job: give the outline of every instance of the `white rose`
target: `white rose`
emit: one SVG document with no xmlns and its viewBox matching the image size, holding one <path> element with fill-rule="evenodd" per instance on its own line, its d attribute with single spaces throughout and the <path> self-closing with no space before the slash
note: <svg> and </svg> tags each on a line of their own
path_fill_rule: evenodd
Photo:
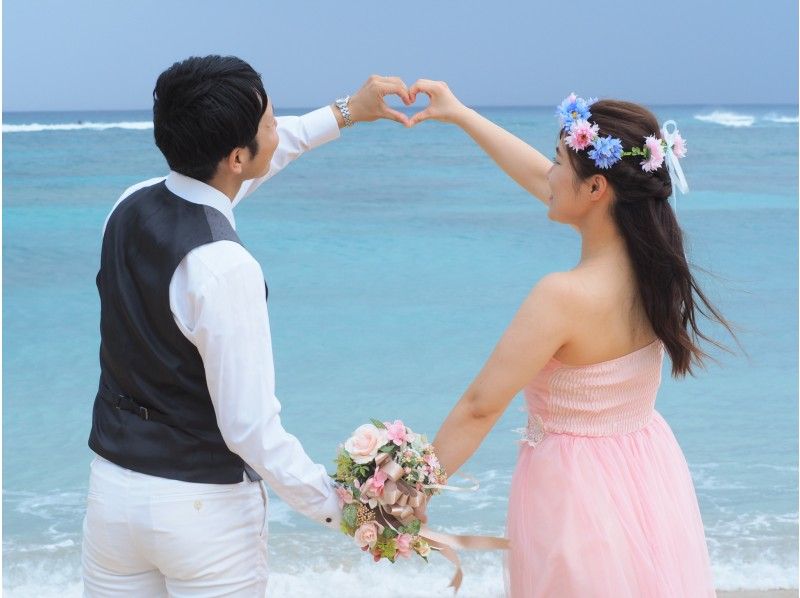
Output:
<svg viewBox="0 0 800 598">
<path fill-rule="evenodd" d="M 380 448 L 384 446 L 388 443 L 388 436 L 386 430 L 377 428 L 372 424 L 365 424 L 356 429 L 351 437 L 345 442 L 344 447 L 353 460 L 358 464 L 365 464 L 374 460 Z"/>
</svg>

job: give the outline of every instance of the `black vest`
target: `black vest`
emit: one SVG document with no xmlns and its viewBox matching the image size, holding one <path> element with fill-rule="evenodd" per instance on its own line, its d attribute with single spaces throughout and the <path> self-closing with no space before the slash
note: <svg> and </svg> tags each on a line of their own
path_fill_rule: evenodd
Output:
<svg viewBox="0 0 800 598">
<path fill-rule="evenodd" d="M 221 240 L 241 242 L 226 217 L 214 208 L 189 202 L 173 194 L 163 182 L 135 191 L 120 203 L 109 218 L 103 240 L 97 283 L 101 305 L 100 385 L 94 404 L 89 446 L 99 455 L 124 468 L 155 476 L 191 482 L 228 484 L 242 482 L 245 468 L 253 474 L 240 457 L 228 449 L 219 430 L 208 391 L 203 363 L 197 349 L 182 333 L 173 319 L 169 298 L 169 285 L 176 268 L 190 251 L 202 245 Z"/>
</svg>

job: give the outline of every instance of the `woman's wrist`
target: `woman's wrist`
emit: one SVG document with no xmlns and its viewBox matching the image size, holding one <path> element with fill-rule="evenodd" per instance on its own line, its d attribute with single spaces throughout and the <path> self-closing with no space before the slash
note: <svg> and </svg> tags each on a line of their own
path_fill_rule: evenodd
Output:
<svg viewBox="0 0 800 598">
<path fill-rule="evenodd" d="M 451 122 L 456 125 L 462 128 L 466 128 L 466 127 L 473 116 L 477 114 L 474 110 L 466 106 L 462 106 L 462 107 L 454 113 Z"/>
</svg>

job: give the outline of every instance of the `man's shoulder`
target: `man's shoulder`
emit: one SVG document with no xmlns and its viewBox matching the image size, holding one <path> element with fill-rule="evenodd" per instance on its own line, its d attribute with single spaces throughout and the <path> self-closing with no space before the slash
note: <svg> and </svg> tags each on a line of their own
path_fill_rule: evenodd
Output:
<svg viewBox="0 0 800 598">
<path fill-rule="evenodd" d="M 112 214 L 123 201 L 137 191 L 161 183 L 167 178 L 163 176 L 154 178 L 153 178 L 137 183 L 127 188 L 117 200 L 107 215 L 102 229 L 104 233 Z"/>
<path fill-rule="evenodd" d="M 135 184 L 127 188 L 122 194 L 117 201 L 117 205 L 119 203 L 137 191 L 141 189 L 155 185 L 164 181 L 167 177 L 163 176 L 149 179 Z"/>
<path fill-rule="evenodd" d="M 227 240 L 220 240 L 204 244 L 195 248 L 186 255 L 185 262 L 190 274 L 199 275 L 206 279 L 224 280 L 233 277 L 243 275 L 253 275 L 263 279 L 263 274 L 260 266 L 256 259 L 249 253 L 245 247 L 235 241 Z"/>
</svg>

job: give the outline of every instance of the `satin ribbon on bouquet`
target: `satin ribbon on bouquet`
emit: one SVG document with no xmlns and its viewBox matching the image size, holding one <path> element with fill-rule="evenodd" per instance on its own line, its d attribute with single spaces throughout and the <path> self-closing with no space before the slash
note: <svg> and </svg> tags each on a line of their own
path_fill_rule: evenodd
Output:
<svg viewBox="0 0 800 598">
<path fill-rule="evenodd" d="M 391 459 L 388 454 L 382 453 L 375 458 L 376 464 L 388 477 L 378 504 L 386 524 L 396 532 L 400 533 L 392 523 L 391 519 L 396 520 L 401 525 L 405 525 L 415 519 L 415 510 L 426 502 L 424 494 L 415 487 L 400 480 L 404 473 L 403 468 Z M 463 573 L 456 549 L 479 550 L 508 550 L 508 540 L 504 538 L 481 536 L 458 535 L 433 531 L 427 527 L 422 527 L 418 535 L 427 542 L 431 549 L 438 551 L 453 564 L 456 570 L 450 584 L 457 593 L 463 579 Z M 478 490 L 479 484 L 472 476 L 460 476 L 472 482 L 472 486 L 466 487 L 438 484 L 426 485 L 422 488 L 463 492 L 473 492 Z"/>
</svg>

